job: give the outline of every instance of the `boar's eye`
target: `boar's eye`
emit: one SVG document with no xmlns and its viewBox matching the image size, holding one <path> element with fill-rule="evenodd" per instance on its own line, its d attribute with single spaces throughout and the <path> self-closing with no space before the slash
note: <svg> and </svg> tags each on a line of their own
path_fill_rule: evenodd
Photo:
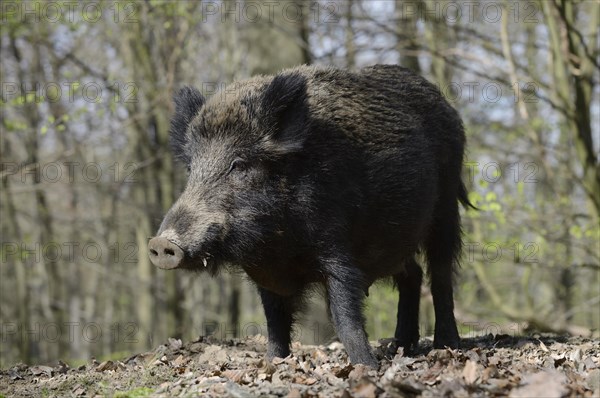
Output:
<svg viewBox="0 0 600 398">
<path fill-rule="evenodd" d="M 227 173 L 227 175 L 228 175 L 234 171 L 234 170 L 239 172 L 243 171 L 247 169 L 247 162 L 245 161 L 241 158 L 235 158 L 231 163 L 230 167 Z"/>
</svg>

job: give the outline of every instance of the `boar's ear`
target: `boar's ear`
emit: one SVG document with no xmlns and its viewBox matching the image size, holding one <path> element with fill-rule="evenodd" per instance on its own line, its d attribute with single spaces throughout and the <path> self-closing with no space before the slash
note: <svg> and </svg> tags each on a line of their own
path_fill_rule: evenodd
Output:
<svg viewBox="0 0 600 398">
<path fill-rule="evenodd" d="M 261 105 L 270 128 L 265 144 L 269 151 L 281 154 L 297 151 L 301 149 L 305 140 L 308 120 L 307 93 L 306 94 L 307 83 L 305 77 L 295 73 L 279 75 L 274 78 L 264 92 Z"/>
<path fill-rule="evenodd" d="M 201 93 L 195 88 L 185 86 L 178 90 L 174 96 L 175 108 L 175 112 L 171 120 L 170 131 L 170 139 L 172 148 L 177 157 L 186 162 L 188 161 L 184 149 L 187 142 L 186 132 L 188 126 L 194 117 L 203 105 L 205 100 Z"/>
</svg>

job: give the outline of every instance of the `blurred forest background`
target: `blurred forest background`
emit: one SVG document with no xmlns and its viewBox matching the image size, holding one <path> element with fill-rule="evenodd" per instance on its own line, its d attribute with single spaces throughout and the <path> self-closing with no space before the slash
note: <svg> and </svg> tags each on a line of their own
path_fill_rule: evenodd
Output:
<svg viewBox="0 0 600 398">
<path fill-rule="evenodd" d="M 242 275 L 224 274 L 214 280 L 202 274 L 156 270 L 148 260 L 146 243 L 185 184 L 186 172 L 174 162 L 167 142 L 173 92 L 182 84 L 195 85 L 208 96 L 231 81 L 304 63 L 356 68 L 376 63 L 402 64 L 434 81 L 465 119 L 469 147 L 464 169 L 471 199 L 481 210 L 464 213 L 465 253 L 457 282 L 456 313 L 462 334 L 489 333 L 567 332 L 597 337 L 600 324 L 600 285 L 599 48 L 600 2 L 559 0 L 527 1 L 365 0 L 267 1 L 146 1 L 2 1 L 1 64 L 2 73 L 1 171 L 0 367 L 20 361 L 82 360 L 146 350 L 172 337 L 188 340 L 207 333 L 222 339 L 266 332 L 264 316 L 254 288 Z M 367 309 L 370 340 L 393 336 L 397 295 L 387 283 L 371 288 Z M 329 341 L 333 331 L 319 297 L 296 329 L 296 339 L 313 344 Z M 433 329 L 432 304 L 424 286 L 420 334 L 429 335 Z"/>
</svg>

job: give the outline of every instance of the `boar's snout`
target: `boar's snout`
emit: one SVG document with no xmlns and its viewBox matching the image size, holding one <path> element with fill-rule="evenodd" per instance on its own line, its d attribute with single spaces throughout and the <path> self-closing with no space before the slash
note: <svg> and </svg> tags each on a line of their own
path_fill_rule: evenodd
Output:
<svg viewBox="0 0 600 398">
<path fill-rule="evenodd" d="M 179 267 L 181 264 L 184 256 L 184 252 L 180 247 L 163 237 L 154 237 L 148 242 L 149 256 L 152 263 L 156 266 L 162 269 L 173 269 Z"/>
</svg>

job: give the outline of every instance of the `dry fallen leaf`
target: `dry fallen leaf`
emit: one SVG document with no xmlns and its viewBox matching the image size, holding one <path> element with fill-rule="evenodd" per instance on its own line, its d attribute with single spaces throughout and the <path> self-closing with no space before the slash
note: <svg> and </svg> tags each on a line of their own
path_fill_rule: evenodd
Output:
<svg viewBox="0 0 600 398">
<path fill-rule="evenodd" d="M 474 384 L 475 382 L 478 378 L 478 372 L 477 363 L 471 360 L 467 360 L 465 364 L 465 366 L 462 373 L 462 376 L 467 384 Z"/>
<path fill-rule="evenodd" d="M 73 395 L 76 396 L 82 396 L 86 394 L 86 390 L 85 387 L 80 384 L 77 384 L 72 390 Z"/>
<path fill-rule="evenodd" d="M 496 366 L 495 365 L 491 365 L 489 366 L 483 370 L 481 378 L 481 381 L 485 383 L 489 379 L 494 378 L 498 376 L 498 370 Z"/>
<path fill-rule="evenodd" d="M 69 365 L 62 361 L 63 360 L 58 360 L 58 365 L 56 369 L 55 369 L 57 373 L 62 374 L 63 374 L 67 373 L 70 368 Z"/>
<path fill-rule="evenodd" d="M 183 344 L 181 339 L 169 338 L 168 337 L 168 341 L 170 348 L 175 349 L 179 349 L 181 348 Z"/>
<path fill-rule="evenodd" d="M 97 366 L 95 370 L 98 372 L 102 372 L 110 370 L 114 370 L 118 367 L 117 366 L 113 361 L 109 360 L 102 362 L 101 364 Z"/>
<path fill-rule="evenodd" d="M 371 368 L 365 365 L 361 364 L 358 364 L 354 366 L 354 367 L 350 372 L 348 376 L 349 379 L 353 379 L 357 380 L 367 376 L 369 371 Z"/>
<path fill-rule="evenodd" d="M 432 385 L 436 384 L 439 379 L 439 376 L 445 368 L 438 360 L 434 365 L 427 370 L 419 377 L 420 381 L 428 385 Z"/>
<path fill-rule="evenodd" d="M 269 376 L 273 374 L 276 370 L 277 369 L 275 365 L 271 362 L 263 358 L 258 363 L 258 373 L 260 374 L 264 374 Z"/>
<path fill-rule="evenodd" d="M 581 349 L 577 348 L 569 354 L 569 359 L 577 364 L 577 363 L 581 362 L 582 358 L 582 353 Z"/>
<path fill-rule="evenodd" d="M 287 398 L 301 398 L 301 394 L 299 390 L 295 388 L 292 388 L 287 395 Z"/>
<path fill-rule="evenodd" d="M 311 354 L 312 359 L 319 362 L 327 362 L 329 359 L 328 355 L 322 350 L 320 349 L 315 349 Z"/>
<path fill-rule="evenodd" d="M 593 391 L 599 390 L 600 388 L 600 369 L 594 369 L 589 372 L 588 373 L 586 380 L 586 382 L 589 388 Z"/>
<path fill-rule="evenodd" d="M 338 350 L 343 349 L 343 344 L 340 342 L 337 341 L 333 342 L 327 346 L 327 349 L 331 351 L 335 351 Z"/>
<path fill-rule="evenodd" d="M 182 365 L 188 361 L 188 360 L 183 357 L 183 355 L 179 355 L 173 362 L 172 360 L 172 365 L 177 368 L 182 366 Z"/>
<path fill-rule="evenodd" d="M 11 381 L 19 380 L 23 380 L 24 379 L 22 375 L 18 372 L 15 370 L 11 369 L 10 371 L 9 369 L 9 377 Z"/>
<path fill-rule="evenodd" d="M 509 380 L 503 379 L 490 379 L 487 383 L 493 386 L 497 389 L 501 391 L 506 391 L 506 389 L 510 386 L 511 382 Z"/>
<path fill-rule="evenodd" d="M 317 381 L 318 380 L 312 377 L 306 377 L 302 375 L 298 375 L 300 376 L 295 376 L 293 379 L 293 383 L 307 385 L 312 385 L 316 383 Z"/>
<path fill-rule="evenodd" d="M 343 379 L 345 379 L 349 377 L 349 375 L 353 369 L 353 365 L 349 364 L 345 366 L 340 368 L 341 367 L 336 367 L 332 369 L 333 374 L 337 377 Z"/>
<path fill-rule="evenodd" d="M 222 372 L 222 376 L 226 377 L 227 378 L 236 383 L 242 383 L 244 379 L 248 372 L 248 370 L 240 369 L 242 370 L 226 370 Z"/>
<path fill-rule="evenodd" d="M 392 380 L 391 385 L 402 392 L 402 395 L 418 395 L 424 390 L 424 386 L 415 380 L 414 381 L 414 377 L 409 377 L 403 380 L 397 379 Z"/>
<path fill-rule="evenodd" d="M 352 396 L 358 398 L 376 398 L 378 394 L 382 391 L 374 382 L 367 377 L 363 377 L 355 383 L 352 387 L 350 391 Z"/>
<path fill-rule="evenodd" d="M 38 365 L 40 366 L 33 366 L 30 368 L 30 372 L 35 376 L 44 375 L 51 377 L 53 372 L 53 368 L 48 366 Z"/>
<path fill-rule="evenodd" d="M 208 345 L 205 349 L 203 353 L 198 357 L 198 362 L 201 363 L 216 364 L 220 364 L 229 362 L 229 358 L 227 353 L 228 351 L 222 347 L 218 345 Z"/>
<path fill-rule="evenodd" d="M 512 390 L 509 397 L 516 398 L 529 398 L 534 397 L 559 398 L 568 393 L 567 388 L 563 385 L 566 380 L 564 374 L 557 372 L 543 371 L 525 375 L 522 380 L 522 386 Z"/>
<path fill-rule="evenodd" d="M 544 336 L 528 337 L 508 337 L 500 340 L 489 337 L 465 339 L 465 349 L 461 351 L 447 350 L 430 351 L 426 343 L 428 355 L 400 356 L 383 359 L 378 370 L 350 365 L 343 347 L 330 351 L 324 346 L 311 346 L 296 344 L 293 356 L 276 360 L 277 366 L 262 359 L 265 354 L 266 346 L 257 344 L 256 338 L 230 340 L 223 342 L 207 338 L 187 343 L 176 349 L 177 341 L 170 341 L 145 354 L 137 354 L 124 361 L 91 362 L 79 369 L 68 369 L 67 364 L 51 367 L 16 365 L 7 370 L 0 370 L 0 394 L 24 396 L 33 388 L 46 388 L 52 396 L 58 390 L 75 397 L 85 396 L 96 397 L 103 385 L 122 385 L 134 381 L 152 389 L 157 396 L 179 397 L 190 396 L 285 396 L 310 398 L 317 397 L 363 397 L 466 396 L 493 397 L 510 395 L 514 397 L 533 396 L 600 396 L 600 341 L 582 338 L 548 338 Z M 81 383 L 83 376 L 90 377 L 99 383 Z M 159 366 L 149 367 L 145 362 L 148 357 Z M 141 379 L 140 374 L 147 372 L 148 377 Z M 547 352 L 542 347 L 539 340 L 543 340 Z M 96 368 L 106 371 L 96 374 Z"/>
<path fill-rule="evenodd" d="M 275 357 L 272 360 L 272 364 L 275 365 L 279 365 L 285 362 L 285 358 Z"/>
</svg>

